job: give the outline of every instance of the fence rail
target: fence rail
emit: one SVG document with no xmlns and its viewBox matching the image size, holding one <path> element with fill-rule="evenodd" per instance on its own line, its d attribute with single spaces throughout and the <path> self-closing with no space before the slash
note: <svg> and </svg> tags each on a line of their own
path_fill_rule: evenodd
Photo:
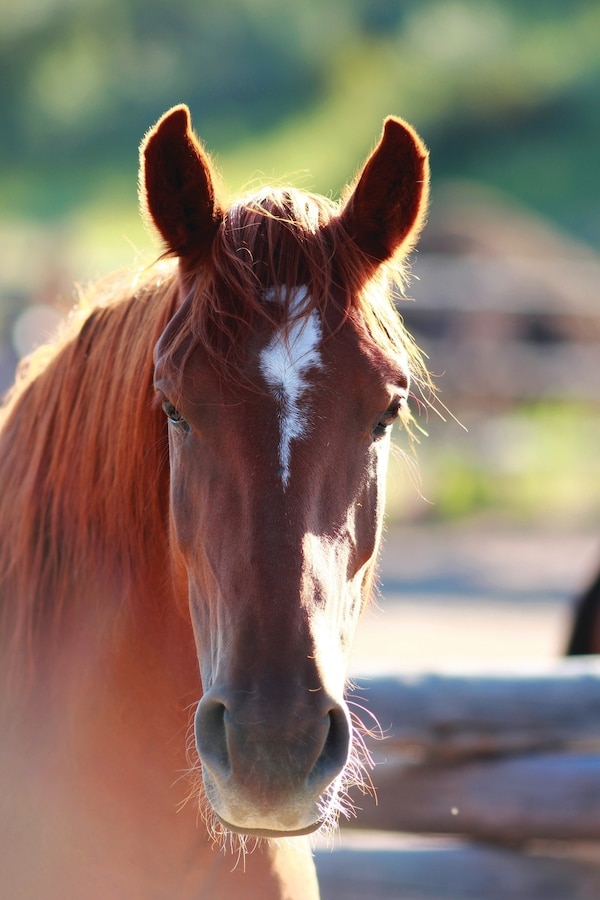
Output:
<svg viewBox="0 0 600 900">
<path fill-rule="evenodd" d="M 370 744 L 376 764 L 373 776 L 378 798 L 355 797 L 360 812 L 344 832 L 340 849 L 318 854 L 324 900 L 359 898 L 413 900 L 597 900 L 600 896 L 600 658 L 561 660 L 554 664 L 506 674 L 483 673 L 439 674 L 361 680 L 354 698 L 376 715 L 385 736 Z M 387 832 L 383 845 L 375 842 L 375 832 Z M 421 835 L 407 840 L 406 834 Z"/>
</svg>

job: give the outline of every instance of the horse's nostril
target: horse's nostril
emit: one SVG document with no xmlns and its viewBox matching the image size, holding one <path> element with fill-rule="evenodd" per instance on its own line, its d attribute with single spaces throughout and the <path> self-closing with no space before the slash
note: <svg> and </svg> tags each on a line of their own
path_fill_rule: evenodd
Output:
<svg viewBox="0 0 600 900">
<path fill-rule="evenodd" d="M 229 773 L 231 767 L 227 743 L 226 714 L 227 710 L 225 705 L 219 701 L 205 696 L 199 703 L 195 717 L 195 736 L 196 746 L 202 763 L 212 770 L 217 772 L 223 777 Z"/>
<path fill-rule="evenodd" d="M 350 752 L 351 734 L 349 719 L 342 707 L 336 705 L 329 713 L 329 728 L 320 754 L 308 777 L 309 783 L 321 791 L 342 772 L 347 764 Z"/>
</svg>

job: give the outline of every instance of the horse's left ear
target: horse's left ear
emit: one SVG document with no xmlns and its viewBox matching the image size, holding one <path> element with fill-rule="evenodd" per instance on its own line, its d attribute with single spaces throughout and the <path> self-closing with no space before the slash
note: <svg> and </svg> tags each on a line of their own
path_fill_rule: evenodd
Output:
<svg viewBox="0 0 600 900">
<path fill-rule="evenodd" d="M 368 159 L 341 213 L 341 221 L 346 231 L 360 249 L 377 265 L 387 260 L 399 251 L 406 255 L 415 244 L 425 220 L 429 190 L 429 166 L 427 149 L 412 127 L 397 118 L 389 117 L 385 122 L 382 136 L 378 145 Z"/>
<path fill-rule="evenodd" d="M 147 134 L 140 147 L 140 200 L 143 211 L 158 230 L 170 253 L 188 260 L 199 260 L 208 252 L 223 214 L 215 197 L 214 178 L 208 156 L 192 131 L 189 110 L 182 104 L 169 110 Z"/>
</svg>

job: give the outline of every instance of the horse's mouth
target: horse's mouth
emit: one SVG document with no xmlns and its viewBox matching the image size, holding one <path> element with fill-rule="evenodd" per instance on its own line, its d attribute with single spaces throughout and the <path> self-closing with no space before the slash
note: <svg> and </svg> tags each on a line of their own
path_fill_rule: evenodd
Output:
<svg viewBox="0 0 600 900">
<path fill-rule="evenodd" d="M 275 840 L 290 837 L 297 837 L 307 835 L 315 832 L 324 824 L 321 819 L 312 824 L 296 830 L 279 830 L 255 828 L 245 828 L 233 825 L 217 814 L 215 814 L 220 824 L 229 832 L 249 837 Z"/>
</svg>

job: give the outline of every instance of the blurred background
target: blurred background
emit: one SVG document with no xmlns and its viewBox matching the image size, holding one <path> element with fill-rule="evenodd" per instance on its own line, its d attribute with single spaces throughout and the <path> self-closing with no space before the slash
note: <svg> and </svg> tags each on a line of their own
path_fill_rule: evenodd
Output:
<svg viewBox="0 0 600 900">
<path fill-rule="evenodd" d="M 442 649 L 426 641 L 435 603 L 484 598 L 509 603 L 537 603 L 547 630 L 541 653 L 560 652 L 569 601 L 600 564 L 600 302 L 600 5 L 588 0 L 338 0 L 21 0 L 17 5 L 1 0 L 0 59 L 0 390 L 9 386 L 17 359 L 46 337 L 74 298 L 73 288 L 127 264 L 150 262 L 158 250 L 137 217 L 137 145 L 148 127 L 173 103 L 188 103 L 196 129 L 217 161 L 232 194 L 257 179 L 284 181 L 336 196 L 380 134 L 382 119 L 391 112 L 412 121 L 430 148 L 433 174 L 431 216 L 412 266 L 413 278 L 401 309 L 408 326 L 427 355 L 448 413 L 419 416 L 424 435 L 416 449 L 417 465 L 403 435 L 389 482 L 389 534 L 383 569 L 383 597 L 411 596 L 422 626 L 405 622 L 394 656 L 435 662 Z M 518 651 L 529 652 L 541 615 L 522 640 Z M 484 615 L 471 606 L 459 633 Z"/>
</svg>

